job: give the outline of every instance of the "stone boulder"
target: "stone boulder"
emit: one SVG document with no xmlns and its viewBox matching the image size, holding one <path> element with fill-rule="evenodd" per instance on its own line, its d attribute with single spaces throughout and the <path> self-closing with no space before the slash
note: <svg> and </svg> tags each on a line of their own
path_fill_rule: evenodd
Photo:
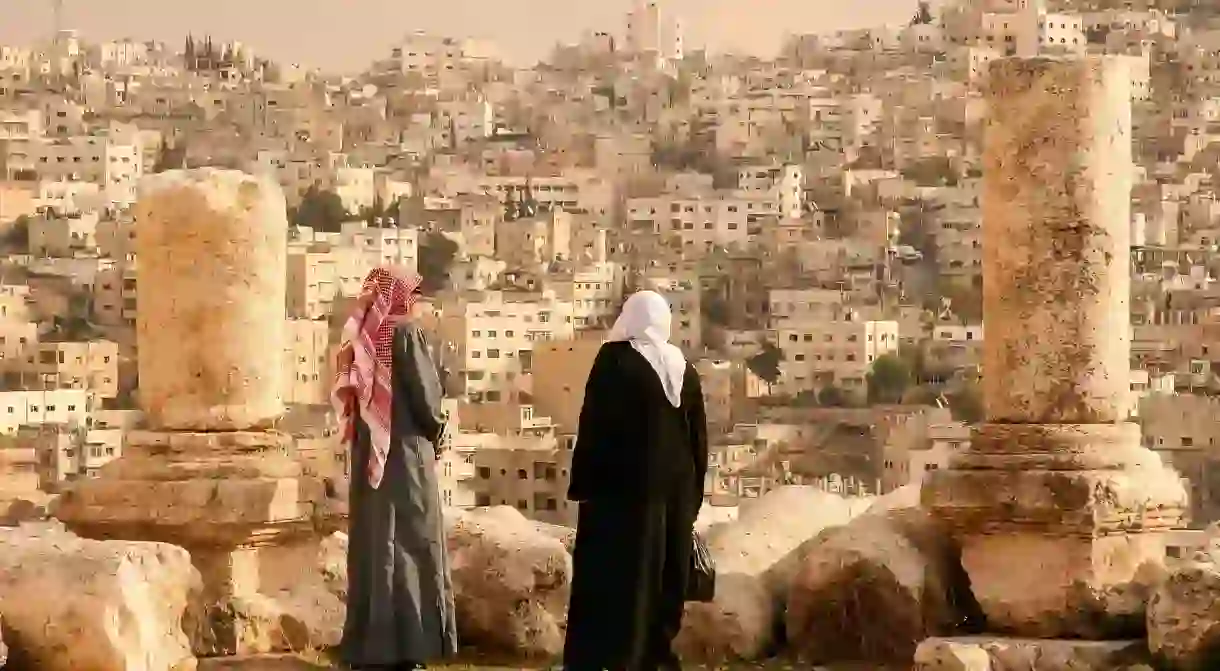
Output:
<svg viewBox="0 0 1220 671">
<path fill-rule="evenodd" d="M 570 527 L 542 522 L 534 521 L 532 523 L 538 531 L 547 536 L 559 540 L 569 554 L 573 551 L 575 540 L 576 531 L 574 527 Z"/>
<path fill-rule="evenodd" d="M 459 634 L 462 643 L 485 651 L 505 652 L 528 657 L 553 657 L 561 654 L 572 573 L 572 560 L 562 540 L 542 530 L 512 507 L 498 507 L 446 512 L 447 538 Z"/>
<path fill-rule="evenodd" d="M 25 494 L 18 496 L 6 496 L 4 492 L 0 492 L 0 527 L 15 527 L 27 522 L 46 521 L 49 517 L 49 512 L 55 500 L 53 496 L 41 493 Z"/>
<path fill-rule="evenodd" d="M 346 612 L 346 534 L 335 533 L 328 536 L 280 546 L 258 548 L 258 591 L 243 591 L 218 601 L 201 599 L 188 607 L 184 624 L 194 652 L 200 656 L 223 656 L 238 651 L 248 654 L 286 651 L 299 652 L 332 647 L 340 643 Z"/>
<path fill-rule="evenodd" d="M 782 617 L 791 580 L 814 539 L 825 529 L 845 524 L 861 511 L 859 503 L 811 487 L 787 485 L 741 507 L 737 520 L 714 525 L 705 537 L 717 567 L 716 595 L 712 603 L 687 603 L 682 629 L 675 641 L 676 650 L 686 660 L 708 663 L 755 659 L 768 653 L 782 629 Z"/>
<path fill-rule="evenodd" d="M 1200 671 L 1220 669 L 1220 568 L 1209 559 L 1187 563 L 1174 569 L 1154 590 L 1148 604 L 1147 613 L 1148 645 L 1150 650 L 1162 663 L 1165 668 L 1177 671 Z"/>
<path fill-rule="evenodd" d="M 943 526 L 920 508 L 881 506 L 843 526 L 826 530 L 806 556 L 788 594 L 786 621 L 787 640 L 802 660 L 817 664 L 848 661 L 907 663 L 923 639 L 960 632 L 966 623 L 979 620 L 978 608 L 969 592 L 969 581 L 960 563 L 960 554 Z"/>
<path fill-rule="evenodd" d="M 887 494 L 870 499 L 867 512 L 872 513 L 881 513 L 891 510 L 913 508 L 920 506 L 921 488 L 919 484 L 909 484 L 897 488 Z"/>
<path fill-rule="evenodd" d="M 915 653 L 913 671 L 1007 671 L 1011 670 L 1062 671 L 1153 671 L 1147 664 L 1147 652 L 1141 640 L 1093 641 L 1062 639 L 1039 639 L 974 636 L 953 638 L 931 638 L 921 643 Z"/>
<path fill-rule="evenodd" d="M 329 590 L 345 602 L 347 595 L 347 563 L 348 535 L 343 532 L 335 532 L 324 539 L 321 544 L 319 556 L 320 560 L 322 577 Z"/>
<path fill-rule="evenodd" d="M 0 530 L 0 615 L 13 662 L 40 671 L 173 671 L 189 668 L 195 662 L 181 621 L 191 593 L 198 589 L 201 580 L 185 549 L 163 543 L 84 540 L 52 524 Z"/>
</svg>

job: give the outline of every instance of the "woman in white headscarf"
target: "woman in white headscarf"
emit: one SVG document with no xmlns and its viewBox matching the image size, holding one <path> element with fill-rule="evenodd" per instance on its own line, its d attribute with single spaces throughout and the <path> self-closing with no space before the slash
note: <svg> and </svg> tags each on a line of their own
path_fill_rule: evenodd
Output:
<svg viewBox="0 0 1220 671">
<path fill-rule="evenodd" d="M 628 298 L 608 340 L 597 354 L 586 386 L 572 466 L 568 499 L 579 502 L 578 526 L 573 556 L 575 569 L 564 652 L 564 667 L 570 671 L 680 669 L 670 644 L 680 628 L 691 556 L 693 526 L 702 501 L 708 460 L 705 411 L 699 377 L 678 348 L 670 343 L 671 317 L 668 301 L 655 292 L 641 291 Z"/>
</svg>

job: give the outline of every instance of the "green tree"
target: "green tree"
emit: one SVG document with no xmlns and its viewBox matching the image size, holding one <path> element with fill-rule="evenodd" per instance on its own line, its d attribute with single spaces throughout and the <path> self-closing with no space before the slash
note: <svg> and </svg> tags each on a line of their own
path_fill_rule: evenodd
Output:
<svg viewBox="0 0 1220 671">
<path fill-rule="evenodd" d="M 848 399 L 843 390 L 836 386 L 832 385 L 827 385 L 818 392 L 817 398 L 819 405 L 826 407 L 834 407 L 838 408 L 845 407 L 849 405 Z"/>
<path fill-rule="evenodd" d="M 153 172 L 157 173 L 185 167 L 186 159 L 186 146 L 184 142 L 177 143 L 163 142 L 159 151 L 157 159 L 153 167 Z"/>
<path fill-rule="evenodd" d="M 922 384 L 927 377 L 927 356 L 924 347 L 919 344 L 913 344 L 911 345 L 900 345 L 897 354 L 905 364 L 910 372 L 912 384 Z"/>
<path fill-rule="evenodd" d="M 911 21 L 911 25 L 931 24 L 934 20 L 930 8 L 930 2 L 927 0 L 920 0 L 917 4 L 917 10 L 915 15 Z"/>
<path fill-rule="evenodd" d="M 375 226 L 385 227 L 386 223 L 384 218 L 388 212 L 385 202 L 378 193 L 374 198 L 372 205 L 362 209 L 362 218 L 370 227 Z"/>
<path fill-rule="evenodd" d="M 421 287 L 425 293 L 434 293 L 448 287 L 450 270 L 459 250 L 458 244 L 439 232 L 427 232 L 419 244 L 418 270 L 423 279 Z"/>
<path fill-rule="evenodd" d="M 20 215 L 14 221 L 11 227 L 0 236 L 0 246 L 12 252 L 23 253 L 27 253 L 29 249 L 29 232 L 30 218 L 25 215 Z"/>
<path fill-rule="evenodd" d="M 873 363 L 867 377 L 869 403 L 895 404 L 900 403 L 912 380 L 912 372 L 909 364 L 896 354 L 890 353 L 878 357 Z"/>
<path fill-rule="evenodd" d="M 985 408 L 980 384 L 975 381 L 967 381 L 955 392 L 947 397 L 951 413 L 955 420 L 970 424 L 979 423 L 985 419 Z"/>
<path fill-rule="evenodd" d="M 343 222 L 348 220 L 349 216 L 341 198 L 332 191 L 320 189 L 316 184 L 306 190 L 299 205 L 292 213 L 292 224 L 311 228 L 315 230 L 330 232 L 338 232 L 341 228 Z"/>
<path fill-rule="evenodd" d="M 780 364 L 782 360 L 782 350 L 769 342 L 764 342 L 761 351 L 754 356 L 747 359 L 746 364 L 750 370 L 767 384 L 772 385 L 778 383 L 780 372 Z"/>
</svg>

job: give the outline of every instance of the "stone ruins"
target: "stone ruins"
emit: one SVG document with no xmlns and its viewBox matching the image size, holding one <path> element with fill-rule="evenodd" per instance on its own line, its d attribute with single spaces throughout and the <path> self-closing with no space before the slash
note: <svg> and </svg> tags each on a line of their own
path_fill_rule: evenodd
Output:
<svg viewBox="0 0 1220 671">
<path fill-rule="evenodd" d="M 323 484 L 303 475 L 301 464 L 288 452 L 290 438 L 272 428 L 283 411 L 284 382 L 278 357 L 284 346 L 287 221 L 284 197 L 278 186 L 232 171 L 165 172 L 148 179 L 138 207 L 136 237 L 141 304 L 137 324 L 140 381 L 139 400 L 148 427 L 130 434 L 125 452 L 96 480 L 83 482 L 63 498 L 57 515 L 69 529 L 86 538 L 159 541 L 187 548 L 202 577 L 202 598 L 186 616 L 196 654 L 239 654 L 265 647 L 258 630 L 247 623 L 267 620 L 281 602 L 312 586 L 298 584 L 304 566 L 314 564 L 323 535 L 340 527 L 342 519 L 330 513 Z"/>
<path fill-rule="evenodd" d="M 1129 206 L 1132 181 L 1130 83 L 1123 64 L 1112 58 L 1005 60 L 992 67 L 988 100 L 992 108 L 1020 111 L 992 115 L 987 128 L 984 179 L 984 313 L 989 335 L 984 345 L 986 422 L 976 427 L 970 449 L 951 460 L 949 469 L 931 473 L 923 488 L 923 503 L 946 521 L 961 544 L 962 562 L 990 630 L 998 633 L 1041 638 L 1127 639 L 1144 633 L 1144 605 L 1165 555 L 1165 531 L 1180 526 L 1189 503 L 1178 474 L 1162 465 L 1159 456 L 1141 446 L 1139 426 L 1129 421 Z"/>
<path fill-rule="evenodd" d="M 768 493 L 733 520 L 705 528 L 721 570 L 714 602 L 690 605 L 677 643 L 686 661 L 727 665 L 782 652 L 809 666 L 849 661 L 933 671 L 1104 671 L 1145 669 L 1154 661 L 1178 671 L 1219 669 L 1220 550 L 1203 552 L 1195 561 L 1166 565 L 1166 532 L 1182 525 L 1188 501 L 1179 476 L 1141 445 L 1139 429 L 1127 420 L 1129 199 L 1132 177 L 1129 82 L 1116 59 L 1012 59 L 992 64 L 985 181 L 986 422 L 977 427 L 971 448 L 923 483 L 874 500 L 846 499 L 808 487 L 790 486 Z M 13 668 L 43 671 L 167 671 L 193 668 L 198 658 L 327 648 L 339 640 L 345 598 L 343 503 L 307 475 L 276 426 L 284 384 L 277 367 L 284 336 L 285 210 L 279 188 L 240 173 L 199 169 L 164 173 L 150 180 L 140 202 L 137 235 L 141 292 L 138 339 L 144 430 L 133 432 L 123 456 L 64 495 L 56 514 L 68 529 L 45 525 L 0 531 L 0 624 Z M 465 645 L 545 665 L 560 653 L 571 572 L 572 530 L 529 521 L 510 507 L 446 511 L 460 637 Z"/>
</svg>

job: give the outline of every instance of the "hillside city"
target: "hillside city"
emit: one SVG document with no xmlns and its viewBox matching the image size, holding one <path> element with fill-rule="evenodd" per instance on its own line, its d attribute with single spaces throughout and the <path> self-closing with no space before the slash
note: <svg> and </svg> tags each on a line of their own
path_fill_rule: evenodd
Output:
<svg viewBox="0 0 1220 671">
<path fill-rule="evenodd" d="M 817 664 L 847 659 L 940 669 L 1127 669 L 1135 648 L 1181 671 L 1219 668 L 1215 599 L 1220 588 L 1220 136 L 1220 2 L 1200 0 L 912 0 L 908 23 L 788 37 L 772 55 L 715 53 L 686 41 L 681 20 L 662 0 L 635 0 L 619 25 L 572 36 L 536 65 L 509 64 L 493 42 L 410 30 L 361 73 L 343 76 L 273 59 L 224 35 L 190 34 L 180 43 L 98 39 L 67 27 L 61 2 L 45 41 L 0 46 L 0 627 L 36 671 L 169 671 L 185 661 L 335 646 L 347 599 L 345 494 L 353 473 L 330 400 L 343 326 L 374 266 L 422 276 L 423 323 L 442 382 L 448 424 L 437 466 L 461 645 L 550 660 L 562 651 L 577 508 L 566 496 L 587 377 L 627 296 L 645 288 L 663 294 L 673 310 L 673 339 L 701 375 L 711 452 L 700 520 L 723 580 L 712 602 L 689 604 L 677 643 L 684 661 L 761 661 L 787 650 Z M 260 201 L 216 225 L 249 237 L 249 250 L 189 237 L 148 239 L 190 219 L 162 194 L 157 217 L 137 217 L 153 182 L 209 167 L 243 172 L 281 189 L 287 204 L 284 325 L 237 339 L 235 323 L 279 311 L 278 286 L 283 212 Z M 157 335 L 149 315 L 173 314 L 174 291 L 211 280 L 218 295 L 202 298 L 228 339 L 214 350 L 230 379 L 207 382 L 173 368 L 173 337 L 194 356 L 209 349 L 181 323 Z M 204 429 L 148 425 L 175 386 L 232 390 L 240 377 L 252 387 L 249 416 Z M 149 248 L 197 260 L 202 277 L 177 277 Z M 1066 662 L 992 664 L 998 649 Z M 1024 637 L 986 645 L 951 638 L 986 631 Z M 1003 211 L 1043 195 L 1050 205 L 1036 213 Z M 1040 646 L 1076 640 L 1049 658 Z M 73 583 L 72 599 L 46 598 Z"/>
<path fill-rule="evenodd" d="M 533 519 L 571 524 L 564 482 L 588 367 L 626 293 L 643 287 L 663 291 L 675 309 L 675 338 L 703 375 L 715 443 L 707 494 L 725 510 L 785 483 L 813 484 L 835 492 L 884 493 L 920 479 L 969 442 L 969 426 L 980 418 L 981 285 L 980 184 L 982 89 L 988 61 L 1004 56 L 1095 52 L 1119 55 L 1130 64 L 1138 180 L 1132 196 L 1131 405 L 1147 446 L 1162 453 L 1190 481 L 1195 525 L 1220 517 L 1210 448 L 1218 438 L 1217 257 L 1216 127 L 1220 106 L 1220 9 L 1171 2 L 980 0 L 932 11 L 920 3 L 909 25 L 791 37 L 775 58 L 709 54 L 684 43 L 681 25 L 659 2 L 638 3 L 621 29 L 585 34 L 533 67 L 513 68 L 496 59 L 493 44 L 411 32 L 357 78 L 333 76 L 261 58 L 254 47 L 199 34 L 175 45 L 132 40 L 97 42 L 66 28 L 44 44 L 0 46 L 0 218 L 6 256 L 0 278 L 1 500 L 41 500 L 123 454 L 125 428 L 137 425 L 134 321 L 138 305 L 131 213 L 143 175 L 175 168 L 217 165 L 275 177 L 290 206 L 287 314 L 292 346 L 279 354 L 292 384 L 284 427 L 320 476 L 343 480 L 346 456 L 335 447 L 328 398 L 338 326 L 368 269 L 386 263 L 423 274 L 451 407 L 442 496 L 453 507 L 511 504 Z"/>
</svg>

